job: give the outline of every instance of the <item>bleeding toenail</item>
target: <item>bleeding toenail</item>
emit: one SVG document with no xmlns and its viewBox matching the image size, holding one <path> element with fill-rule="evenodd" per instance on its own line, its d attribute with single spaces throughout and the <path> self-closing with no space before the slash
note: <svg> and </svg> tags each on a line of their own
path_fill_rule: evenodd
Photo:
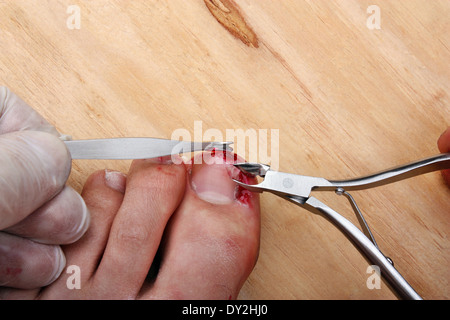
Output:
<svg viewBox="0 0 450 320">
<path fill-rule="evenodd" d="M 222 151 L 216 151 L 214 150 L 210 153 L 205 153 L 197 155 L 193 160 L 193 163 L 191 177 L 191 184 L 192 188 L 201 199 L 210 203 L 222 205 L 229 204 L 236 200 L 241 201 L 243 195 L 238 192 L 236 183 L 231 178 L 238 178 L 237 176 L 241 171 L 231 165 L 237 161 L 237 156 L 228 152 Z"/>
<path fill-rule="evenodd" d="M 126 175 L 120 172 L 115 171 L 105 170 L 105 177 L 106 185 L 112 189 L 113 189 L 122 193 L 125 193 L 126 179 Z"/>
<path fill-rule="evenodd" d="M 210 203 L 222 205 L 229 204 L 235 200 L 235 193 L 236 185 L 232 180 L 227 169 L 228 165 L 224 165 L 223 159 L 217 159 L 216 163 L 202 161 L 202 164 L 194 164 L 192 168 L 191 181 L 192 189 L 195 191 L 199 198 Z M 194 161 L 194 163 L 199 163 L 199 161 Z M 202 154 L 196 156 L 203 156 Z M 214 157 L 210 159 L 214 159 Z"/>
</svg>

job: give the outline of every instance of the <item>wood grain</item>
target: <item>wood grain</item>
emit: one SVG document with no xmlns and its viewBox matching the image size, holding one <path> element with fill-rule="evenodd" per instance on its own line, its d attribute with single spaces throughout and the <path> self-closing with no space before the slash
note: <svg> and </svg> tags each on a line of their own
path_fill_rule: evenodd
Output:
<svg viewBox="0 0 450 320">
<path fill-rule="evenodd" d="M 364 0 L 319 1 L 231 0 L 162 1 L 78 0 L 81 17 L 80 29 L 67 28 L 69 0 L 2 0 L 0 6 L 0 84 L 8 86 L 63 132 L 77 139 L 134 136 L 170 137 L 177 128 L 185 128 L 194 136 L 194 121 L 202 121 L 203 132 L 213 127 L 225 135 L 226 129 L 279 129 L 279 170 L 342 180 L 366 174 L 438 153 L 435 141 L 450 124 L 450 34 L 449 29 L 450 3 L 445 0 L 372 1 Z M 325 220 L 269 194 L 262 196 L 262 241 L 259 261 L 240 294 L 241 299 L 395 299 L 384 283 L 379 290 L 369 290 L 366 286 L 368 264 L 342 234 Z M 437 172 L 391 185 L 353 194 L 371 227 L 382 251 L 393 259 L 398 270 L 425 299 L 450 299 L 450 192 Z M 79 191 L 91 172 L 108 167 L 126 172 L 130 163 L 126 161 L 75 161 L 69 183 Z M 346 199 L 322 192 L 318 197 L 357 224 Z M 370 30 L 366 25 L 369 5 L 378 5 L 381 13 L 381 29 Z"/>
</svg>

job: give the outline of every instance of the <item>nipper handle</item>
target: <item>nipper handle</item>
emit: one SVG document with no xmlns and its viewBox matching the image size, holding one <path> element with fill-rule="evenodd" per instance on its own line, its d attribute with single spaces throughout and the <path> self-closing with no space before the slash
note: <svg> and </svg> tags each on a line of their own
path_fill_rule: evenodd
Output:
<svg viewBox="0 0 450 320">
<path fill-rule="evenodd" d="M 450 153 L 444 153 L 417 161 L 404 165 L 396 167 L 380 172 L 371 175 L 349 180 L 328 180 L 331 185 L 318 186 L 318 188 L 344 188 L 346 191 L 357 190 L 380 186 L 427 173 L 440 170 L 450 169 Z"/>
<path fill-rule="evenodd" d="M 422 300 L 421 296 L 417 293 L 395 268 L 389 259 L 387 259 L 384 255 L 375 245 L 372 241 L 368 238 L 354 225 L 348 220 L 312 196 L 306 202 L 301 205 L 310 211 L 318 213 L 328 220 L 340 230 L 355 246 L 372 265 L 375 265 L 380 268 L 381 275 L 391 287 L 400 299 L 414 300 Z M 292 199 L 295 203 L 295 199 Z"/>
</svg>

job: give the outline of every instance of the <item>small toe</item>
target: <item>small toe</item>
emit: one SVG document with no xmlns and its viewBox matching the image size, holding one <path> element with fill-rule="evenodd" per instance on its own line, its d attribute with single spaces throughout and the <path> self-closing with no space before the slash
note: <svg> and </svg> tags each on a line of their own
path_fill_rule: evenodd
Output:
<svg viewBox="0 0 450 320">
<path fill-rule="evenodd" d="M 146 278 L 161 241 L 162 236 L 167 223 L 183 197 L 186 177 L 186 171 L 184 165 L 167 164 L 166 162 L 157 160 L 141 160 L 133 162 L 128 175 L 125 197 L 111 227 L 106 248 L 94 279 L 94 284 L 102 284 L 103 288 L 108 291 L 110 298 L 123 298 L 127 299 L 135 297 L 139 292 Z M 121 288 L 120 292 L 116 288 Z"/>
<path fill-rule="evenodd" d="M 70 299 L 96 297 L 90 292 L 85 291 L 90 280 L 94 275 L 105 249 L 110 228 L 115 217 L 123 201 L 124 194 L 123 193 L 126 183 L 126 177 L 123 173 L 106 170 L 102 170 L 91 175 L 86 182 L 82 192 L 82 196 L 91 214 L 91 221 L 90 226 L 82 238 L 73 244 L 62 247 L 66 256 L 67 264 L 66 262 L 67 269 L 56 282 L 42 291 L 40 297 L 42 299 Z M 69 268 L 75 268 L 79 271 L 79 279 L 81 290 L 73 290 L 67 286 L 67 282 L 72 275 Z"/>
</svg>

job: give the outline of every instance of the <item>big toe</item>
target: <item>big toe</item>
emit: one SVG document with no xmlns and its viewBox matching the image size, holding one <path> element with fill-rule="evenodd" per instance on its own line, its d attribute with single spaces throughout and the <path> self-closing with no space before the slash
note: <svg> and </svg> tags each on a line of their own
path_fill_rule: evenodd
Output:
<svg viewBox="0 0 450 320">
<path fill-rule="evenodd" d="M 242 189 L 230 178 L 250 180 L 231 164 L 238 159 L 228 153 L 214 153 L 203 154 L 202 163 L 189 166 L 190 178 L 187 182 L 185 196 L 176 212 L 172 217 L 164 238 L 159 271 L 155 281 L 150 289 L 143 293 L 154 298 L 177 299 L 225 299 L 236 298 L 242 286 L 252 271 L 258 257 L 260 232 L 260 217 L 259 196 Z M 193 163 L 200 162 L 197 157 Z M 207 154 L 208 161 L 204 161 Z"/>
</svg>

